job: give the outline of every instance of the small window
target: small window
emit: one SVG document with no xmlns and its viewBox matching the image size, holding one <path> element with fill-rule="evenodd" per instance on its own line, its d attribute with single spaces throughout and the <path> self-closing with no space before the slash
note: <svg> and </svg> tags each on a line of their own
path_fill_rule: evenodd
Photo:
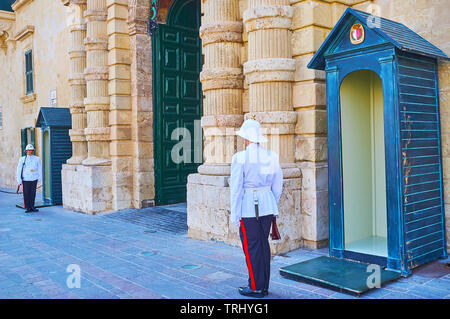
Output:
<svg viewBox="0 0 450 319">
<path fill-rule="evenodd" d="M 32 50 L 30 50 L 25 53 L 25 60 L 26 80 L 26 93 L 27 95 L 33 93 L 34 89 L 33 88 L 33 65 L 32 54 Z"/>
</svg>

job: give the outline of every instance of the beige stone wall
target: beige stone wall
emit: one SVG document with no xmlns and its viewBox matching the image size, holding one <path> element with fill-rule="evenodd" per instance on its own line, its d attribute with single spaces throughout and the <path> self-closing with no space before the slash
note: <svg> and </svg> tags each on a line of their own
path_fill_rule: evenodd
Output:
<svg viewBox="0 0 450 319">
<path fill-rule="evenodd" d="M 0 187 L 16 187 L 15 171 L 18 159 L 21 155 L 20 129 L 29 126 L 35 126 L 40 106 L 49 106 L 49 94 L 52 89 L 56 89 L 57 95 L 57 106 L 68 107 L 70 95 L 68 80 L 69 68 L 67 61 L 67 51 L 71 44 L 67 21 L 71 16 L 71 12 L 58 1 L 52 0 L 20 0 L 13 6 L 17 11 L 13 15 L 0 10 L 0 31 L 7 20 L 12 23 L 6 32 L 0 36 L 0 96 L 0 104 L 3 114 L 3 125 L 0 131 Z M 29 49 L 33 49 L 34 94 L 26 96 L 25 91 L 25 61 L 24 54 Z M 36 129 L 36 140 L 37 154 L 41 155 L 41 134 L 40 129 Z"/>
</svg>

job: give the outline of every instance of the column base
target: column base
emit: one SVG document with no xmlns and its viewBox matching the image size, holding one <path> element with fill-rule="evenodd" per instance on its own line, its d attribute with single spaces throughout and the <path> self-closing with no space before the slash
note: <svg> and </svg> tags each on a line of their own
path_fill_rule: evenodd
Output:
<svg viewBox="0 0 450 319">
<path fill-rule="evenodd" d="M 67 160 L 66 163 L 70 165 L 81 165 L 83 160 L 87 159 L 86 158 L 86 157 L 79 156 L 81 157 L 72 157 Z"/>
<path fill-rule="evenodd" d="M 89 214 L 95 214 L 112 210 L 112 184 L 111 167 L 105 166 L 95 166 L 73 165 L 63 164 L 61 173 L 62 183 L 63 208 Z"/>
<path fill-rule="evenodd" d="M 204 175 L 196 173 L 188 176 L 187 193 L 187 212 L 188 234 L 189 237 L 202 240 L 212 240 L 221 241 L 231 245 L 240 246 L 239 228 L 229 223 L 230 209 L 229 176 L 222 176 Z M 301 191 L 302 177 L 290 178 L 284 180 L 283 190 L 279 204 L 279 215 L 277 218 L 277 222 L 281 237 L 280 241 L 273 241 L 269 238 L 270 245 L 272 254 L 281 254 L 298 248 L 303 247 L 301 217 Z"/>
<path fill-rule="evenodd" d="M 86 158 L 86 159 L 82 161 L 82 165 L 87 166 L 110 166 L 111 164 L 111 159 L 100 158 L 90 157 L 91 158 Z"/>
</svg>

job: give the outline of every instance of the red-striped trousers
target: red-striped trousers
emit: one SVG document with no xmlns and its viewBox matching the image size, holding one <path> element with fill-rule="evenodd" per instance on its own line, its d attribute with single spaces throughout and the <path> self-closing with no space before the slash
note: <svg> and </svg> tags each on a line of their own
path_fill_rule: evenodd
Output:
<svg viewBox="0 0 450 319">
<path fill-rule="evenodd" d="M 268 215 L 266 216 L 262 216 L 256 219 L 256 217 L 248 218 L 242 218 L 240 224 L 240 236 L 249 274 L 249 286 L 254 290 L 259 290 L 268 289 L 270 277 L 270 265 L 271 253 L 268 238 L 271 226 L 273 215 Z"/>
</svg>

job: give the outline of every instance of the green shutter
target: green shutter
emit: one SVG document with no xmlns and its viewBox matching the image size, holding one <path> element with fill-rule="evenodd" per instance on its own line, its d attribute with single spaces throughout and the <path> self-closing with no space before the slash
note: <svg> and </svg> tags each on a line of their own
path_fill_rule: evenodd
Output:
<svg viewBox="0 0 450 319">
<path fill-rule="evenodd" d="M 30 135 L 31 137 L 30 145 L 31 143 L 34 147 L 35 148 L 34 155 L 37 155 L 37 151 L 35 143 L 35 128 L 29 128 L 31 133 Z"/>
<path fill-rule="evenodd" d="M 34 93 L 33 92 L 33 67 L 32 54 L 32 50 L 30 50 L 25 53 L 26 78 L 26 94 Z"/>
<path fill-rule="evenodd" d="M 26 155 L 25 148 L 27 144 L 27 129 L 25 128 L 26 129 L 21 129 L 21 152 L 22 156 L 24 156 Z"/>
</svg>

